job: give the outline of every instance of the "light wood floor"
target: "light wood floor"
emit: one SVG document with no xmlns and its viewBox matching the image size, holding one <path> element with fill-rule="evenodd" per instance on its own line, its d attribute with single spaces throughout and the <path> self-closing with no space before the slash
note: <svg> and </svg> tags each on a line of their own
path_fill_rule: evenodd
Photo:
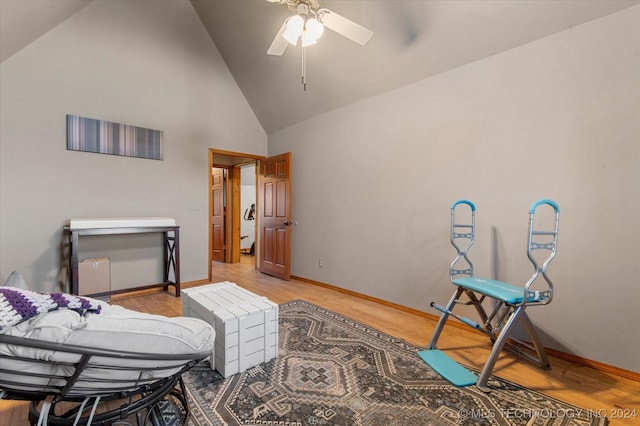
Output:
<svg viewBox="0 0 640 426">
<path fill-rule="evenodd" d="M 503 354 L 496 364 L 495 375 L 595 413 L 606 415 L 614 425 L 640 425 L 640 383 L 551 357 L 552 370 L 546 371 L 508 354 Z M 276 304 L 297 299 L 302 299 L 350 317 L 370 326 L 419 346 L 426 346 L 436 323 L 427 318 L 324 287 L 293 280 L 287 282 L 261 274 L 253 266 L 253 257 L 243 255 L 241 264 L 215 264 L 213 268 L 213 282 L 231 281 L 257 294 L 266 296 Z M 480 369 L 491 349 L 488 340 L 484 335 L 454 327 L 446 327 L 439 341 L 439 346 L 458 361 Z M 154 292 L 149 294 L 126 298 L 113 302 L 131 309 L 170 316 L 178 316 L 182 314 L 181 300 L 166 292 Z M 26 404 L 7 401 L 0 401 L 0 426 L 26 425 Z"/>
</svg>

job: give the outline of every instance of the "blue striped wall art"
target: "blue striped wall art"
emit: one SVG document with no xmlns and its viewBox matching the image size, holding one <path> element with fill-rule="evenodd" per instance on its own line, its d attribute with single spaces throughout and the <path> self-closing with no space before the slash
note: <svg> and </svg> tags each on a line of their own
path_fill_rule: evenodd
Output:
<svg viewBox="0 0 640 426">
<path fill-rule="evenodd" d="M 90 152 L 158 160 L 163 160 L 162 146 L 163 142 L 163 131 L 146 128 L 71 115 L 67 115 L 67 150 Z"/>
</svg>

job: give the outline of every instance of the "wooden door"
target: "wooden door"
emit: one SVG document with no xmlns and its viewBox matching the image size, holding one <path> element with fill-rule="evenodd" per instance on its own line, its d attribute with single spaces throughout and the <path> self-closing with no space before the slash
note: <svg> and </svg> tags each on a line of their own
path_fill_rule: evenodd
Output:
<svg viewBox="0 0 640 426">
<path fill-rule="evenodd" d="M 225 261 L 225 205 L 224 188 L 225 184 L 224 173 L 224 169 L 220 168 L 212 168 L 212 215 L 211 219 L 212 223 L 211 231 L 212 251 L 211 256 L 212 260 L 223 262 Z"/>
<path fill-rule="evenodd" d="M 260 271 L 286 280 L 290 279 L 291 206 L 291 186 L 290 182 L 291 152 L 262 160 L 261 165 L 258 193 L 260 217 L 259 240 L 260 246 L 259 255 Z"/>
</svg>

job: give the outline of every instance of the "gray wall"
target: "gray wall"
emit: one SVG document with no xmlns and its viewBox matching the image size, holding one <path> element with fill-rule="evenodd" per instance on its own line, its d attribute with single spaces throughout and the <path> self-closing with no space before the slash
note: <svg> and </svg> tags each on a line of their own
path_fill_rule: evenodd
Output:
<svg viewBox="0 0 640 426">
<path fill-rule="evenodd" d="M 549 270 L 557 290 L 552 305 L 529 310 L 533 320 L 541 329 L 546 346 L 630 370 L 640 371 L 639 309 L 640 241 L 640 56 L 640 5 L 408 86 L 335 110 L 269 135 L 269 155 L 291 151 L 293 160 L 293 218 L 299 223 L 292 237 L 292 274 L 297 275 L 430 312 L 429 301 L 447 302 L 453 288 L 448 282 L 448 266 L 455 253 L 448 242 L 449 207 L 455 199 L 468 198 L 478 203 L 477 240 L 473 256 L 478 274 L 523 284 L 533 270 L 526 256 L 527 212 L 533 201 L 544 197 L 555 199 L 561 206 L 559 253 Z M 324 268 L 318 268 L 318 258 L 326 260 Z"/>
<path fill-rule="evenodd" d="M 61 260 L 62 226 L 68 218 L 169 216 L 175 218 L 181 229 L 182 281 L 198 280 L 207 278 L 208 222 L 208 147 L 265 156 L 267 137 L 190 4 L 187 0 L 166 2 L 94 2 L 2 63 L 0 69 L 0 280 L 4 281 L 13 269 L 20 271 L 34 288 L 44 290 L 57 289 Z M 70 114 L 164 130 L 164 161 L 159 161 L 66 151 L 65 114 Z M 157 235 L 144 238 L 120 237 L 84 241 L 85 257 L 104 255 L 111 256 L 114 287 L 160 282 L 160 247 Z"/>
</svg>

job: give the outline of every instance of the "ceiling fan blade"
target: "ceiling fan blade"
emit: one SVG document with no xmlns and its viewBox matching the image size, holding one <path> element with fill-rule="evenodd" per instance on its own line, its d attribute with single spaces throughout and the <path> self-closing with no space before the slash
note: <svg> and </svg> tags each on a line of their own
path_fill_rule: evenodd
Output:
<svg viewBox="0 0 640 426">
<path fill-rule="evenodd" d="M 319 9 L 318 13 L 324 26 L 361 45 L 365 45 L 373 35 L 372 31 L 338 14 L 328 9 Z"/>
<path fill-rule="evenodd" d="M 279 56 L 283 55 L 289 43 L 282 35 L 285 31 L 287 27 L 285 19 L 285 21 L 276 35 L 269 48 L 267 52 L 270 55 Z"/>
</svg>

